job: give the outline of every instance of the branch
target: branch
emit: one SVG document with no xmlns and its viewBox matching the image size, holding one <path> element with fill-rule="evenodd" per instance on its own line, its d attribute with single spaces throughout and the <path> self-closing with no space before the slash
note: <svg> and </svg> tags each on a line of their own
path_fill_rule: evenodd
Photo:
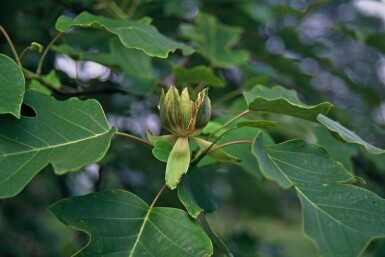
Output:
<svg viewBox="0 0 385 257">
<path fill-rule="evenodd" d="M 10 47 L 12 51 L 16 61 L 19 66 L 21 66 L 20 58 L 19 57 L 14 46 L 14 45 L 11 40 L 8 34 L 4 28 L 0 24 L 0 30 L 4 36 Z"/>
</svg>

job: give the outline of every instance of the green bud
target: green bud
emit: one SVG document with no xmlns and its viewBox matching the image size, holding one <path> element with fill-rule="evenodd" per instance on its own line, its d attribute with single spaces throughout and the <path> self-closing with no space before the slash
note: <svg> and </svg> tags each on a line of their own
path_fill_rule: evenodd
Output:
<svg viewBox="0 0 385 257">
<path fill-rule="evenodd" d="M 159 105 L 160 113 L 160 118 L 162 125 L 174 135 L 186 137 L 189 136 L 195 136 L 201 133 L 201 131 L 207 124 L 211 116 L 211 104 L 208 95 L 208 90 L 207 88 L 198 93 L 198 97 L 194 103 L 190 98 L 187 88 L 183 90 L 181 96 L 175 87 L 171 87 L 166 94 L 162 91 Z"/>
<path fill-rule="evenodd" d="M 42 45 L 36 42 L 32 42 L 30 46 L 29 50 L 35 52 L 42 53 L 44 48 Z"/>
</svg>

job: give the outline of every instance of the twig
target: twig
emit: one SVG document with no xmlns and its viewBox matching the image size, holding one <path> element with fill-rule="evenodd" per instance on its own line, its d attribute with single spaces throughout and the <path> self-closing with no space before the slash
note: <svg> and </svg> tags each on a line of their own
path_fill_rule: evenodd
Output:
<svg viewBox="0 0 385 257">
<path fill-rule="evenodd" d="M 8 34 L 4 28 L 0 24 L 0 30 L 4 36 L 10 47 L 12 51 L 16 61 L 19 66 L 21 66 L 20 58 L 19 57 L 13 43 L 12 42 Z"/>
<path fill-rule="evenodd" d="M 152 149 L 153 147 L 153 145 L 149 142 L 141 138 L 134 136 L 133 135 L 121 132 L 115 132 L 115 135 L 124 136 L 135 140 L 145 144 L 151 147 Z"/>
<path fill-rule="evenodd" d="M 215 135 L 215 134 L 223 128 L 240 118 L 245 115 L 249 113 L 250 111 L 251 110 L 247 110 L 239 114 L 225 123 L 221 126 L 215 130 L 210 134 L 205 138 L 208 139 Z"/>
<path fill-rule="evenodd" d="M 47 46 L 42 54 L 41 58 L 40 58 L 36 72 L 37 75 L 40 75 L 41 73 L 42 65 L 47 54 L 50 49 L 53 45 L 64 33 L 65 32 L 60 32 L 62 33 L 57 34 L 51 41 Z"/>
</svg>

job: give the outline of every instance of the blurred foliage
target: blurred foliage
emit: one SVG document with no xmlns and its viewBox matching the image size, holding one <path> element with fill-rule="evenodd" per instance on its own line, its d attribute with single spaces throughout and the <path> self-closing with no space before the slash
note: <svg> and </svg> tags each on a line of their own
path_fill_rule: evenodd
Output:
<svg viewBox="0 0 385 257">
<path fill-rule="evenodd" d="M 329 115 L 374 145 L 385 148 L 385 22 L 378 17 L 369 16 L 353 1 L 318 1 L 198 0 L 65 0 L 60 1 L 34 0 L 13 1 L 0 1 L 0 24 L 5 28 L 19 53 L 34 41 L 46 46 L 57 33 L 54 25 L 61 14 L 72 18 L 84 11 L 117 19 L 146 19 L 165 36 L 195 47 L 196 53 L 185 56 L 178 50 L 169 54 L 168 58 L 149 57 L 139 50 L 123 48 L 112 35 L 100 30 L 76 29 L 61 37 L 45 60 L 42 73 L 55 88 L 46 88 L 36 80 L 28 81 L 31 86 L 61 99 L 72 96 L 57 90 L 90 90 L 90 93 L 77 95 L 82 99 L 95 98 L 100 102 L 110 124 L 130 133 L 145 138 L 147 128 L 161 135 L 157 107 L 160 89 L 175 84 L 179 87 L 188 83 L 194 90 L 210 85 L 210 96 L 213 106 L 213 120 L 221 124 L 246 108 L 241 91 L 259 83 L 271 87 L 278 84 L 298 92 L 301 102 L 311 105 L 327 101 L 336 105 Z M 18 257 L 27 256 L 68 256 L 75 253 L 88 239 L 86 235 L 69 229 L 44 210 L 62 198 L 115 188 L 121 188 L 132 192 L 149 203 L 163 184 L 165 165 L 154 158 L 149 147 L 125 138 L 115 137 L 107 154 L 99 164 L 92 164 L 77 172 L 61 176 L 54 176 L 50 168 L 46 168 L 16 197 L 0 201 L 0 256 Z M 208 222 L 235 256 L 284 257 L 302 257 L 316 256 L 315 245 L 301 233 L 302 220 L 299 202 L 293 191 L 284 191 L 271 182 L 262 179 L 255 159 L 250 156 L 237 165 L 212 164 L 208 157 L 201 162 L 208 193 L 216 207 L 214 212 L 207 214 Z M 360 150 L 358 146 L 335 141 L 325 129 L 308 122 L 275 114 L 248 114 L 256 119 L 269 119 L 277 121 L 284 129 L 274 128 L 269 130 L 269 141 L 278 143 L 294 137 L 318 144 L 325 148 L 333 158 L 367 181 L 365 187 L 385 197 L 385 159 L 383 155 L 372 156 Z M 175 191 L 164 191 L 158 205 L 183 208 Z M 385 256 L 384 239 L 372 242 L 362 256 Z M 254 128 L 242 128 L 242 133 L 232 133 L 220 142 L 245 139 L 252 140 L 256 133 Z M 40 57 L 39 52 L 26 52 L 21 63 L 28 69 L 35 70 Z M 247 149 L 245 145 L 227 147 L 229 154 L 242 157 Z M 10 48 L 1 35 L 0 52 L 12 56 Z M 85 61 L 92 61 L 109 67 L 95 75 L 97 67 Z M 103 95 L 91 90 L 116 89 Z M 81 78 L 82 73 L 91 73 L 90 78 Z M 59 65 L 65 56 L 70 57 L 64 64 Z"/>
</svg>

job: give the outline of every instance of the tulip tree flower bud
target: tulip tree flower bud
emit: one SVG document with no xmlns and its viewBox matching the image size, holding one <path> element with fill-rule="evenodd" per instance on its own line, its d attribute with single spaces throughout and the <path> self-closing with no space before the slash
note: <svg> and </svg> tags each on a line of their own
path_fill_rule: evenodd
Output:
<svg viewBox="0 0 385 257">
<path fill-rule="evenodd" d="M 202 130 L 207 124 L 210 119 L 211 113 L 211 107 L 210 100 L 207 94 L 208 89 L 206 88 L 199 93 L 195 102 L 190 99 L 187 87 L 183 90 L 181 96 L 175 87 L 171 87 L 166 94 L 162 90 L 159 107 L 160 109 L 160 118 L 162 125 L 174 135 L 184 137 L 195 136 L 201 133 Z"/>
<path fill-rule="evenodd" d="M 165 136 L 159 140 L 165 139 L 167 143 L 172 143 L 172 149 L 169 154 L 167 161 L 166 172 L 166 183 L 171 189 L 175 189 L 182 175 L 187 172 L 190 164 L 190 158 L 189 137 L 193 137 L 199 135 L 210 119 L 211 115 L 211 105 L 210 100 L 207 94 L 208 89 L 205 89 L 199 92 L 195 102 L 191 100 L 187 88 L 184 89 L 180 95 L 179 92 L 175 87 L 171 87 L 166 94 L 162 91 L 159 104 L 160 114 L 160 119 L 163 127 L 170 131 L 173 135 L 166 140 Z M 154 155 L 160 157 L 163 151 L 155 148 L 160 143 L 156 143 L 153 151 Z"/>
</svg>

